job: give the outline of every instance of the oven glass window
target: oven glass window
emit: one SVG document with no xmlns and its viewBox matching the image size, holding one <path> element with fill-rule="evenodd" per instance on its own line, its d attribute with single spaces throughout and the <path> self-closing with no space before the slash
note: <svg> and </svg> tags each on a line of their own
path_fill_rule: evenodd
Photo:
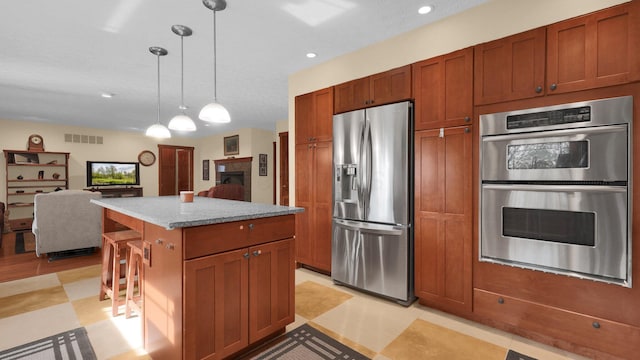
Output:
<svg viewBox="0 0 640 360">
<path fill-rule="evenodd" d="M 508 145 L 507 164 L 509 170 L 535 169 L 574 168 L 588 168 L 588 140 L 575 141 L 549 142 L 542 143 L 530 144 Z"/>
<path fill-rule="evenodd" d="M 595 246 L 595 214 L 591 212 L 566 211 L 504 207 L 502 211 L 503 227 L 502 232 L 505 237 L 514 237 L 569 244 L 589 246 Z"/>
</svg>

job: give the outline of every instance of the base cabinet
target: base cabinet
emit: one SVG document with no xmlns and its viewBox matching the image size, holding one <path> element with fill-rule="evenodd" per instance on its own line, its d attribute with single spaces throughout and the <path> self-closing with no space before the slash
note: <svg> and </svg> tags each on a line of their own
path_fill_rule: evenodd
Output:
<svg viewBox="0 0 640 360">
<path fill-rule="evenodd" d="M 149 255 L 145 268 L 144 321 L 145 348 L 153 359 L 222 359 L 229 358 L 264 339 L 281 331 L 294 320 L 295 312 L 294 293 L 295 247 L 294 238 L 295 220 L 293 215 L 258 219 L 172 230 L 168 230 L 146 223 L 144 233 L 146 251 Z"/>
</svg>

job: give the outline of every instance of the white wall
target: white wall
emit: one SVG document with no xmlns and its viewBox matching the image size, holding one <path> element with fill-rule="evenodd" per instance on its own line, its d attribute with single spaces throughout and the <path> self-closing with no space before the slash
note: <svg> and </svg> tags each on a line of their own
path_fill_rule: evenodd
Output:
<svg viewBox="0 0 640 360">
<path fill-rule="evenodd" d="M 276 130 L 275 134 L 276 148 L 276 168 L 274 173 L 276 184 L 276 204 L 280 204 L 280 156 L 281 158 L 280 149 L 280 141 L 279 134 L 283 132 L 289 132 L 289 125 L 288 120 L 282 120 L 276 122 Z M 289 149 L 289 153 L 292 151 Z"/>
<path fill-rule="evenodd" d="M 462 13 L 348 54 L 291 75 L 289 79 L 289 148 L 293 149 L 295 145 L 295 96 L 394 68 L 447 53 L 481 43 L 493 40 L 622 3 L 629 0 L 493 0 Z M 290 204 L 295 204 L 295 152 L 290 152 Z"/>
<path fill-rule="evenodd" d="M 157 156 L 158 152 L 157 141 L 142 134 L 89 128 L 58 125 L 37 122 L 0 120 L 0 145 L 2 149 L 15 150 L 27 150 L 27 137 L 32 134 L 41 134 L 44 140 L 45 151 L 64 152 L 70 152 L 69 165 L 69 188 L 74 189 L 82 189 L 86 187 L 86 161 L 93 160 L 131 162 L 137 162 L 138 154 L 143 150 L 150 150 Z M 145 196 L 158 196 L 158 161 L 150 167 L 140 166 L 140 178 Z M 68 143 L 64 141 L 64 134 L 94 135 L 103 137 L 103 144 Z M 194 140 L 173 138 L 161 144 L 173 145 L 196 146 Z M 6 201 L 6 180 L 3 175 L 0 180 L 0 201 Z M 3 155 L 0 161 L 0 169 L 4 173 L 6 160 Z"/>
</svg>

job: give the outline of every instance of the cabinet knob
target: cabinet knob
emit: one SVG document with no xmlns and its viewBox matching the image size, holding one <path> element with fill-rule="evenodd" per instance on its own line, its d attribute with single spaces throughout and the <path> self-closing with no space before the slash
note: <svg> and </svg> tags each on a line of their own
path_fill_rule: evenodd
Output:
<svg viewBox="0 0 640 360">
<path fill-rule="evenodd" d="M 499 304 L 504 304 L 504 299 L 501 297 L 499 297 L 497 301 Z"/>
<path fill-rule="evenodd" d="M 598 329 L 602 326 L 598 323 L 600 322 L 594 321 L 592 324 L 592 326 L 596 329 Z"/>
<path fill-rule="evenodd" d="M 162 245 L 164 243 L 162 239 L 156 239 L 155 242 L 157 245 Z"/>
<path fill-rule="evenodd" d="M 173 243 L 169 243 L 166 245 L 166 249 L 170 250 L 174 250 L 175 249 L 175 245 Z"/>
<path fill-rule="evenodd" d="M 538 86 L 535 88 L 535 92 L 537 93 L 541 93 L 542 91 L 542 86 Z"/>
<path fill-rule="evenodd" d="M 470 131 L 471 130 L 467 127 L 465 127 L 464 131 L 465 133 L 469 133 Z"/>
<path fill-rule="evenodd" d="M 552 91 L 557 89 L 557 84 L 553 83 L 555 84 L 551 84 L 550 89 L 551 91 L 552 89 Z"/>
<path fill-rule="evenodd" d="M 471 118 L 467 116 L 467 117 L 464 118 L 465 123 L 466 122 L 470 122 L 471 120 Z"/>
<path fill-rule="evenodd" d="M 254 229 L 254 224 L 250 223 L 248 226 L 250 232 L 251 231 Z"/>
<path fill-rule="evenodd" d="M 255 250 L 254 252 L 253 250 L 253 255 L 255 256 L 259 256 L 261 254 L 261 250 Z"/>
<path fill-rule="evenodd" d="M 248 259 L 250 256 L 248 252 L 246 253 L 244 253 L 243 256 L 245 259 Z"/>
</svg>

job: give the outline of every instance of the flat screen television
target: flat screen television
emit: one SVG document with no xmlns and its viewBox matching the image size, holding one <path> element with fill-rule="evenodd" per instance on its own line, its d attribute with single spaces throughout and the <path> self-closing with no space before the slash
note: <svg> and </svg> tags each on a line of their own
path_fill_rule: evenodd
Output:
<svg viewBox="0 0 640 360">
<path fill-rule="evenodd" d="M 96 161 L 87 161 L 86 171 L 87 187 L 108 186 L 135 186 L 140 185 L 139 170 L 139 163 L 135 162 L 118 162 Z"/>
</svg>

